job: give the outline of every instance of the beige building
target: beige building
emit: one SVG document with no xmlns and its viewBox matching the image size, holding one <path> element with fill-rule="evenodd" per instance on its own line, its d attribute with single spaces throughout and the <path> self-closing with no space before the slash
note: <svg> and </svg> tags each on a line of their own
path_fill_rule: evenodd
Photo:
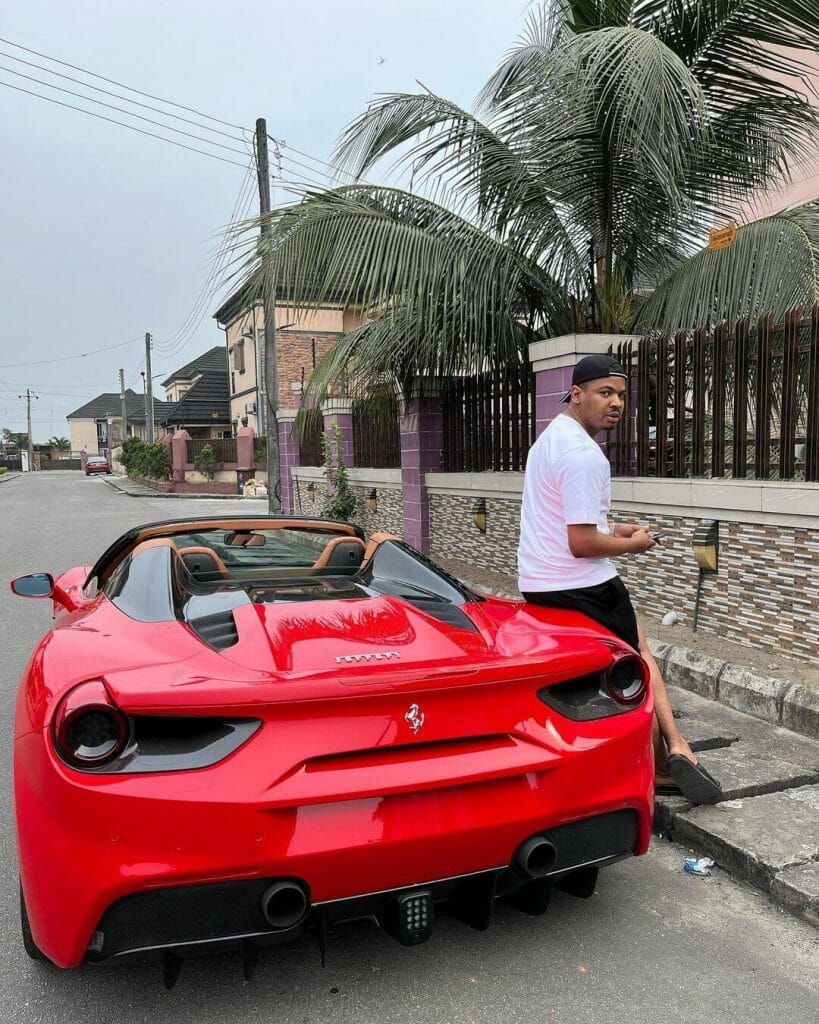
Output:
<svg viewBox="0 0 819 1024">
<path fill-rule="evenodd" d="M 784 209 L 801 205 L 819 198 L 819 144 L 811 151 L 805 152 L 799 161 L 790 167 L 791 181 L 762 194 L 740 210 L 738 219 L 743 223 L 765 217 Z M 801 90 L 806 98 L 810 98 L 815 105 L 819 105 L 819 52 L 811 54 L 800 52 L 799 57 L 807 67 L 806 77 L 810 86 Z"/>
<path fill-rule="evenodd" d="M 228 353 L 230 396 L 230 415 L 234 433 L 240 426 L 250 426 L 259 434 L 265 433 L 264 416 L 263 370 L 265 337 L 263 304 L 257 299 L 249 299 L 246 290 L 240 289 L 217 310 L 214 317 L 225 332 Z M 326 306 L 313 310 L 300 309 L 287 305 L 283 298 L 276 308 L 276 325 L 278 384 L 277 409 L 290 409 L 297 407 L 303 383 L 309 378 L 315 365 L 332 346 L 338 337 L 361 323 L 361 312 L 356 309 Z"/>
</svg>

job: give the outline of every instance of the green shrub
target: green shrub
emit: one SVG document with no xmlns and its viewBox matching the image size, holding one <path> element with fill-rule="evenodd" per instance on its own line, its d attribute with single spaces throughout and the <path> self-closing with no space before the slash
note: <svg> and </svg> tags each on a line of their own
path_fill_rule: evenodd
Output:
<svg viewBox="0 0 819 1024">
<path fill-rule="evenodd" d="M 267 464 L 267 436 L 260 436 L 255 439 L 254 454 L 254 465 L 264 469 Z"/>
<path fill-rule="evenodd" d="M 214 479 L 217 467 L 214 451 L 212 445 L 204 445 L 201 450 L 193 459 L 193 464 L 197 471 L 206 476 L 209 481 Z"/>
<path fill-rule="evenodd" d="M 342 445 L 342 434 L 334 419 L 330 425 L 330 433 L 322 431 L 321 444 L 324 461 L 324 473 L 327 489 L 322 511 L 324 517 L 337 520 L 348 521 L 355 510 L 355 497 L 349 487 L 349 481 L 343 456 Z"/>
<path fill-rule="evenodd" d="M 6 473 L 7 471 L 7 467 L 0 467 L 0 475 L 2 475 Z"/>
<path fill-rule="evenodd" d="M 166 446 L 161 443 L 147 444 L 137 437 L 128 437 L 123 443 L 122 448 L 117 458 L 129 476 L 138 476 L 160 480 L 168 478 L 170 473 L 170 464 Z"/>
</svg>

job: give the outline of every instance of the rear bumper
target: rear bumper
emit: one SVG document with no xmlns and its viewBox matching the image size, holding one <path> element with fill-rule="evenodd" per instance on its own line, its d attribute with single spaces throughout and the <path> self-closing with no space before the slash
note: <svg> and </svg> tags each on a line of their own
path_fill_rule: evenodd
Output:
<svg viewBox="0 0 819 1024">
<path fill-rule="evenodd" d="M 653 804 L 653 767 L 650 743 L 650 706 L 621 717 L 608 738 L 596 722 L 597 735 L 561 747 L 560 756 L 544 754 L 539 767 L 517 767 L 514 774 L 493 774 L 488 765 L 483 777 L 449 778 L 437 788 L 427 779 L 426 788 L 344 798 L 338 794 L 288 806 L 273 797 L 279 786 L 248 792 L 250 783 L 262 776 L 257 743 L 212 769 L 139 777 L 82 776 L 55 762 L 42 734 L 30 733 L 18 738 L 15 751 L 15 793 L 22 883 L 35 942 L 60 967 L 74 966 L 86 959 L 152 955 L 150 950 L 224 948 L 250 937 L 259 942 L 277 942 L 287 938 L 269 929 L 206 919 L 206 935 L 192 928 L 217 893 L 213 886 L 265 887 L 273 878 L 301 879 L 309 893 L 310 923 L 321 906 L 332 919 L 379 912 L 368 909 L 380 894 L 436 885 L 435 899 L 452 899 L 447 880 L 490 874 L 502 883 L 515 851 L 525 838 L 587 819 L 605 821 L 608 814 L 625 811 L 633 822 L 626 849 L 619 838 L 610 849 L 597 838 L 580 844 L 566 861 L 557 861 L 551 874 L 648 850 Z M 97 937 L 107 913 L 129 899 L 154 907 L 184 889 L 199 908 L 198 914 L 176 913 L 185 928 L 169 936 L 132 936 L 107 947 Z"/>
<path fill-rule="evenodd" d="M 623 810 L 570 823 L 538 834 L 552 844 L 557 855 L 553 868 L 535 879 L 524 874 L 516 862 L 490 871 L 426 881 L 403 889 L 364 893 L 353 897 L 310 904 L 308 886 L 300 880 L 308 897 L 306 912 L 295 924 L 272 929 L 261 909 L 263 894 L 277 879 L 269 878 L 168 888 L 127 896 L 108 907 L 94 934 L 85 960 L 94 964 L 188 956 L 208 952 L 284 943 L 294 940 L 307 929 L 315 929 L 321 938 L 328 928 L 339 922 L 372 917 L 407 945 L 420 941 L 416 933 L 403 933 L 397 928 L 396 911 L 401 897 L 420 896 L 432 905 L 447 904 L 457 916 L 482 929 L 488 925 L 494 900 L 507 898 L 521 909 L 536 913 L 543 908 L 543 895 L 552 884 L 581 869 L 593 870 L 595 879 L 597 868 L 632 855 L 637 839 L 638 817 L 635 811 Z M 430 907 L 427 930 L 431 932 L 433 911 Z"/>
</svg>

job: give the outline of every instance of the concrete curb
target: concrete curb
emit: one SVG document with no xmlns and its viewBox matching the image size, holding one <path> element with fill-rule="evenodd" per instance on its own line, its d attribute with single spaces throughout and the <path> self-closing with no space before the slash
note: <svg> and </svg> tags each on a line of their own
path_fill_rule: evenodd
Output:
<svg viewBox="0 0 819 1024">
<path fill-rule="evenodd" d="M 9 473 L 4 474 L 0 474 L 0 483 L 2 483 L 11 480 L 18 479 L 22 474 L 18 472 L 9 474 Z"/>
<path fill-rule="evenodd" d="M 677 686 L 774 725 L 781 726 L 814 739 L 819 739 L 819 692 L 798 684 L 777 678 L 757 675 L 745 667 L 729 662 L 703 656 L 691 650 L 650 640 L 650 647 L 667 683 Z"/>
<path fill-rule="evenodd" d="M 201 500 L 236 500 L 267 501 L 267 496 L 214 493 L 170 493 L 159 491 L 153 491 L 143 485 L 135 485 L 129 482 L 121 484 L 118 480 L 103 477 L 103 482 L 113 489 L 119 492 L 135 498 L 186 499 Z"/>
</svg>

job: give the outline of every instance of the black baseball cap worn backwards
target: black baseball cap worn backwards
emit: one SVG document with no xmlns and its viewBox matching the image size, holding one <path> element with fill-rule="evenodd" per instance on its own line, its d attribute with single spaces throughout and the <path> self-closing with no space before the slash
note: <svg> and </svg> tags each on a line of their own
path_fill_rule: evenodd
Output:
<svg viewBox="0 0 819 1024">
<path fill-rule="evenodd" d="M 593 380 L 615 376 L 621 377 L 626 381 L 627 375 L 621 364 L 612 357 L 605 354 L 595 354 L 584 357 L 575 365 L 572 376 L 571 387 L 578 386 Z M 569 403 L 571 395 L 571 389 L 560 399 L 564 403 Z"/>
</svg>

